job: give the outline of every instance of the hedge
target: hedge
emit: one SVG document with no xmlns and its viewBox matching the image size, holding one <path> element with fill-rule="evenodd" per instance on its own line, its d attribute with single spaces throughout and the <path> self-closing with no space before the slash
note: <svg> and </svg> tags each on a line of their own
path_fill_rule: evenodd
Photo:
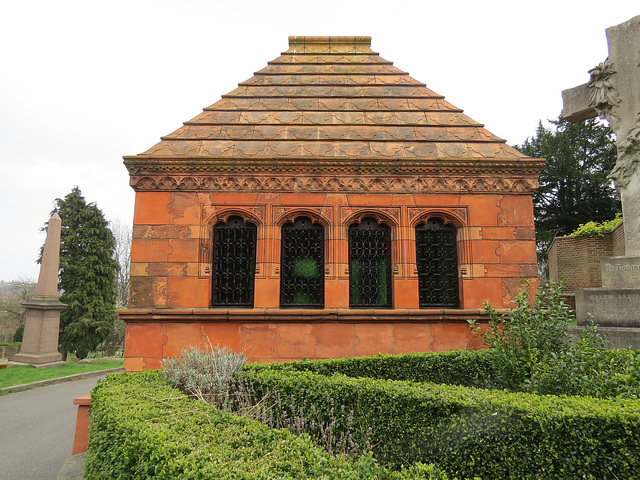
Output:
<svg viewBox="0 0 640 480">
<path fill-rule="evenodd" d="M 341 457 L 332 457 L 311 442 L 307 436 L 297 436 L 285 430 L 274 430 L 254 421 L 223 412 L 203 402 L 189 398 L 171 387 L 165 376 L 159 370 L 111 375 L 97 384 L 92 393 L 90 437 L 85 466 L 86 480 L 109 479 L 274 479 L 421 479 L 446 480 L 448 476 L 429 465 L 417 465 L 395 472 L 381 467 L 369 456 L 351 460 Z"/>
<path fill-rule="evenodd" d="M 343 374 L 352 377 L 365 377 L 377 379 L 402 380 L 418 382 L 427 382 L 483 388 L 490 388 L 496 385 L 495 375 L 488 350 L 454 350 L 439 352 L 426 352 L 395 355 L 378 355 L 366 357 L 355 357 L 268 364 L 250 364 L 245 368 L 254 369 L 266 368 L 287 371 L 308 371 L 323 375 Z"/>
<path fill-rule="evenodd" d="M 246 368 L 265 368 L 294 371 L 309 371 L 324 375 L 338 373 L 353 377 L 365 377 L 378 379 L 401 380 L 438 383 L 483 388 L 509 388 L 500 379 L 494 368 L 495 361 L 492 357 L 493 352 L 487 349 L 474 351 L 466 350 L 456 350 L 444 352 L 429 352 L 395 355 L 386 355 L 293 362 L 274 364 L 264 367 L 259 364 L 252 364 Z M 628 349 L 603 349 L 592 355 L 591 376 L 577 379 L 565 378 L 568 386 L 573 387 L 562 393 L 571 394 L 585 394 L 602 397 L 620 395 L 630 398 L 637 398 L 640 391 L 640 352 Z M 561 373 L 562 365 L 558 364 L 559 371 L 550 370 L 547 375 L 555 376 Z M 510 387 L 510 391 L 519 391 Z"/>
<path fill-rule="evenodd" d="M 354 440 L 364 442 L 366 428 L 370 428 L 374 456 L 383 464 L 397 467 L 418 462 L 432 462 L 451 476 L 468 477 L 478 476 L 484 479 L 607 479 L 640 478 L 640 402 L 636 400 L 599 400 L 588 397 L 545 396 L 456 386 L 349 377 L 339 374 L 328 376 L 302 371 L 294 371 L 292 365 L 285 367 L 279 365 L 247 368 L 243 374 L 263 391 L 280 391 L 282 403 L 295 402 L 297 408 L 304 403 L 307 410 L 326 417 L 333 406 L 343 405 L 353 412 Z M 354 362 L 335 362 L 340 367 Z"/>
</svg>

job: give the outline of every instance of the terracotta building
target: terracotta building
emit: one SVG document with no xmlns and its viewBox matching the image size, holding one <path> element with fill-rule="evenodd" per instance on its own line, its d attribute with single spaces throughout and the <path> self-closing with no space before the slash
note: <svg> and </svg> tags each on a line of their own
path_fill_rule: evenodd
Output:
<svg viewBox="0 0 640 480">
<path fill-rule="evenodd" d="M 369 37 L 290 37 L 288 50 L 227 95 L 142 154 L 124 157 L 136 195 L 131 270 L 130 306 L 119 314 L 127 323 L 125 365 L 128 370 L 159 367 L 162 358 L 177 355 L 185 347 L 210 343 L 246 352 L 254 360 L 267 361 L 436 350 L 474 346 L 465 320 L 472 318 L 483 320 L 482 303 L 487 300 L 495 307 L 507 307 L 525 279 L 537 278 L 532 203 L 531 196 L 544 161 L 525 157 L 422 84 L 371 50 Z"/>
</svg>

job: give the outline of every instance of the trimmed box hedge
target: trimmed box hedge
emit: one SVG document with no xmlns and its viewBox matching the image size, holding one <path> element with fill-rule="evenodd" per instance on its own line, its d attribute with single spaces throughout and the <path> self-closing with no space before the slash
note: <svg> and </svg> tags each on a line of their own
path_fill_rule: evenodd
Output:
<svg viewBox="0 0 640 480">
<path fill-rule="evenodd" d="M 320 360 L 307 360 L 282 363 L 248 365 L 246 368 L 268 368 L 274 370 L 299 371 L 308 371 L 323 375 L 343 374 L 347 376 L 419 382 L 426 382 L 484 388 L 493 387 L 496 383 L 494 370 L 487 350 L 452 350 L 440 352 L 427 352 L 393 355 L 388 354 L 363 357 L 336 358 Z"/>
<path fill-rule="evenodd" d="M 92 393 L 90 438 L 85 467 L 86 480 L 111 479 L 273 479 L 418 479 L 447 480 L 447 476 L 432 466 L 415 465 L 397 472 L 391 471 L 376 464 L 371 456 L 350 460 L 343 457 L 332 457 L 316 445 L 306 436 L 298 436 L 284 430 L 271 429 L 257 422 L 221 411 L 203 402 L 189 398 L 172 387 L 160 370 L 111 375 L 97 384 Z"/>
<path fill-rule="evenodd" d="M 432 463 L 449 474 L 465 478 L 478 476 L 484 479 L 605 479 L 640 478 L 640 400 L 603 400 L 587 397 L 547 396 L 437 384 L 349 377 L 339 374 L 330 375 L 329 365 L 342 372 L 352 367 L 361 375 L 376 370 L 375 365 L 395 365 L 395 359 L 383 357 L 266 365 L 251 365 L 245 368 L 245 376 L 258 385 L 260 391 L 279 391 L 283 404 L 315 406 L 314 414 L 328 416 L 332 405 L 343 405 L 354 412 L 353 425 L 355 442 L 364 442 L 367 427 L 372 429 L 371 438 L 374 456 L 384 464 L 396 467 L 420 461 Z M 404 373 L 421 367 L 399 367 L 387 369 L 385 376 L 394 371 L 406 379 Z M 295 370 L 302 367 L 322 372 L 327 375 Z M 404 356 L 413 363 L 421 355 Z"/>
</svg>

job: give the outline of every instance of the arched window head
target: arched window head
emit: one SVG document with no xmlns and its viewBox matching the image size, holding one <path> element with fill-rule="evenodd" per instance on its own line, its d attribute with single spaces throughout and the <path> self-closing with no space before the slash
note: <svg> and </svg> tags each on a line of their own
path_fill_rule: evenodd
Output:
<svg viewBox="0 0 640 480">
<path fill-rule="evenodd" d="M 444 307 L 455 308 L 459 307 L 458 265 L 457 257 L 456 228 L 450 225 L 446 225 L 441 218 L 432 218 L 416 227 L 416 257 L 419 285 L 419 300 L 421 308 L 429 308 Z"/>
<path fill-rule="evenodd" d="M 254 288 L 256 257 L 257 227 L 253 224 L 245 221 L 239 216 L 232 216 L 226 222 L 217 224 L 213 230 L 212 306 L 247 307 L 252 307 L 254 300 Z"/>
<path fill-rule="evenodd" d="M 360 223 L 352 224 L 349 228 L 349 270 L 350 274 L 349 285 L 350 307 L 360 308 L 373 307 L 392 307 L 391 286 L 392 281 L 391 268 L 391 231 L 389 227 L 379 223 L 374 217 L 364 217 Z"/>
<path fill-rule="evenodd" d="M 285 224 L 282 228 L 281 243 L 281 276 L 280 303 L 282 307 L 324 308 L 324 228 L 307 217 L 298 217 L 294 222 Z"/>
</svg>

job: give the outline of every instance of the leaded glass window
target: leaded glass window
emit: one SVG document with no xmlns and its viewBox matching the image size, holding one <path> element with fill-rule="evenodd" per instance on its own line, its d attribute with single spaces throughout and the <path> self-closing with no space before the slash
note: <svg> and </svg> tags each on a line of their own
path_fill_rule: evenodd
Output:
<svg viewBox="0 0 640 480">
<path fill-rule="evenodd" d="M 391 289 L 391 232 L 388 226 L 381 224 L 374 218 L 367 217 L 357 224 L 352 224 L 349 228 L 349 265 L 350 279 L 349 283 L 350 307 L 388 307 L 392 306 Z"/>
<path fill-rule="evenodd" d="M 239 216 L 235 216 L 228 218 L 227 222 L 216 225 L 213 230 L 213 261 L 212 284 L 212 306 L 252 307 L 254 300 L 254 285 L 256 254 L 257 228 L 254 224 L 246 222 Z"/>
<path fill-rule="evenodd" d="M 436 307 L 446 307 L 457 308 L 459 304 L 458 269 L 457 257 L 456 230 L 453 226 L 445 225 L 441 219 L 433 218 L 426 223 L 419 225 L 416 229 L 416 255 L 419 284 L 419 306 L 425 308 Z"/>
<path fill-rule="evenodd" d="M 281 239 L 281 277 L 280 302 L 282 307 L 295 307 L 320 308 L 324 307 L 324 228 L 307 217 L 299 217 L 292 223 L 283 225 Z"/>
</svg>

